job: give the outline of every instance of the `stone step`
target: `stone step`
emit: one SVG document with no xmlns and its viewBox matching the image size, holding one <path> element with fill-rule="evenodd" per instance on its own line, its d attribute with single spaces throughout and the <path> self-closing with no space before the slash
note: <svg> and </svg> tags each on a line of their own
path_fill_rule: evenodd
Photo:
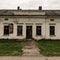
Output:
<svg viewBox="0 0 60 60">
<path fill-rule="evenodd" d="M 23 54 L 23 56 L 40 56 L 40 54 Z"/>
<path fill-rule="evenodd" d="M 33 46 L 25 46 L 24 49 L 29 49 L 36 48 L 37 50 L 37 47 Z"/>
<path fill-rule="evenodd" d="M 27 50 L 29 51 L 24 50 L 23 53 L 41 53 L 39 51 L 35 51 Z"/>
<path fill-rule="evenodd" d="M 39 52 L 22 52 L 25 54 L 39 54 Z"/>
<path fill-rule="evenodd" d="M 40 54 L 39 52 L 23 52 L 23 55 L 35 55 L 33 56 L 37 55 L 41 55 Z"/>
<path fill-rule="evenodd" d="M 39 51 L 35 49 L 26 49 L 24 50 L 23 51 L 23 56 L 36 56 L 40 55 Z"/>
<path fill-rule="evenodd" d="M 29 52 L 39 52 L 39 48 L 38 50 L 36 49 L 22 49 L 23 51 L 24 53 L 24 51 Z"/>
<path fill-rule="evenodd" d="M 22 47 L 23 52 L 23 56 L 40 56 L 40 51 L 39 53 L 40 50 L 36 44 L 35 41 L 27 41 L 29 42 L 25 42 L 23 45 L 23 49 Z"/>
</svg>

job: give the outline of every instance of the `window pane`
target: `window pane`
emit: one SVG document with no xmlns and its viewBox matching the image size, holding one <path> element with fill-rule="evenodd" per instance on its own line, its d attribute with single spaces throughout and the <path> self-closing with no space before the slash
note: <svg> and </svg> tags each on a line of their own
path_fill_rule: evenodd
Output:
<svg viewBox="0 0 60 60">
<path fill-rule="evenodd" d="M 17 26 L 17 34 L 18 36 L 22 35 L 22 26 Z"/>
<path fill-rule="evenodd" d="M 9 35 L 9 26 L 4 26 L 4 35 Z"/>
<path fill-rule="evenodd" d="M 55 35 L 55 26 L 50 26 L 50 35 Z"/>
<path fill-rule="evenodd" d="M 41 35 L 41 26 L 36 26 L 36 35 Z"/>
</svg>

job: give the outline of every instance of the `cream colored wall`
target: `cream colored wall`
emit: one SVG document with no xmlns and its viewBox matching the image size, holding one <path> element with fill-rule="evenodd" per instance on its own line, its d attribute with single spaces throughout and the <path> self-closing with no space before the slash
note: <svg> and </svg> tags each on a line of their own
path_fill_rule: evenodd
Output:
<svg viewBox="0 0 60 60">
<path fill-rule="evenodd" d="M 24 24 L 18 24 L 14 21 L 17 19 L 13 18 L 9 18 L 9 20 L 7 21 L 2 18 L 2 21 L 0 23 L 0 31 L 1 35 L 0 33 L 0 38 L 9 39 L 21 39 L 25 38 L 25 31 L 24 30 L 26 29 Z M 8 23 L 13 23 L 14 28 L 13 29 L 13 34 L 9 34 L 9 36 L 4 36 L 4 25 L 10 24 Z M 23 27 L 23 35 L 21 36 L 17 36 L 17 25 L 22 25 Z M 19 22 L 19 21 L 18 20 L 18 22 Z"/>
<path fill-rule="evenodd" d="M 39 18 L 9 18 L 9 20 L 7 21 L 3 19 L 5 18 L 0 18 L 0 39 L 5 38 L 3 39 L 8 39 L 6 38 L 11 39 L 25 39 L 26 37 L 26 26 L 31 25 L 32 27 L 32 36 L 33 38 L 38 40 L 39 39 L 60 39 L 60 18 L 55 18 L 53 22 L 50 21 L 50 18 L 46 18 L 45 20 L 45 17 L 41 17 Z M 4 29 L 5 22 L 6 23 L 13 23 L 14 29 L 13 34 L 9 34 L 9 36 L 5 36 L 3 35 Z M 54 24 L 55 28 L 55 36 L 50 36 L 49 33 L 49 27 L 50 25 L 48 24 L 52 24 L 50 23 Z M 21 36 L 17 36 L 17 25 L 21 25 L 23 26 L 23 35 Z M 36 26 L 42 26 L 42 35 L 41 36 L 37 36 L 36 33 Z M 23 24 L 21 24 L 21 23 L 22 23 Z"/>
<path fill-rule="evenodd" d="M 47 18 L 46 21 L 46 37 L 44 38 L 49 39 L 60 39 L 60 18 L 58 17 L 59 18 L 54 18 L 53 17 L 54 21 L 50 21 L 51 18 Z M 56 26 L 55 27 L 55 36 L 50 36 L 49 33 L 49 26 Z M 52 24 L 53 24 L 54 25 L 52 25 Z"/>
</svg>

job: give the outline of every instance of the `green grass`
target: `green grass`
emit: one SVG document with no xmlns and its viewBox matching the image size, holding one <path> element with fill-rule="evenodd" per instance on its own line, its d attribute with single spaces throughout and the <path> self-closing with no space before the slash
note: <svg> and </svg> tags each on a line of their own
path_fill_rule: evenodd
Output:
<svg viewBox="0 0 60 60">
<path fill-rule="evenodd" d="M 0 56 L 18 56 L 22 54 L 22 42 L 21 41 L 11 40 L 0 40 Z"/>
<path fill-rule="evenodd" d="M 39 52 L 42 54 L 46 56 L 60 56 L 60 41 L 58 40 L 40 40 L 42 41 L 38 41 L 38 45 L 41 51 Z"/>
</svg>

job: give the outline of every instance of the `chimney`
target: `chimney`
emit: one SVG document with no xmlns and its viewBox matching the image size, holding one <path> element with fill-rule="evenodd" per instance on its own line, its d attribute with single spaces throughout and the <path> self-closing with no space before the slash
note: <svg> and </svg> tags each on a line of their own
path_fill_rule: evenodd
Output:
<svg viewBox="0 0 60 60">
<path fill-rule="evenodd" d="M 39 10 L 42 10 L 42 6 L 39 6 Z"/>
<path fill-rule="evenodd" d="M 20 10 L 20 7 L 18 5 L 17 10 Z"/>
</svg>

